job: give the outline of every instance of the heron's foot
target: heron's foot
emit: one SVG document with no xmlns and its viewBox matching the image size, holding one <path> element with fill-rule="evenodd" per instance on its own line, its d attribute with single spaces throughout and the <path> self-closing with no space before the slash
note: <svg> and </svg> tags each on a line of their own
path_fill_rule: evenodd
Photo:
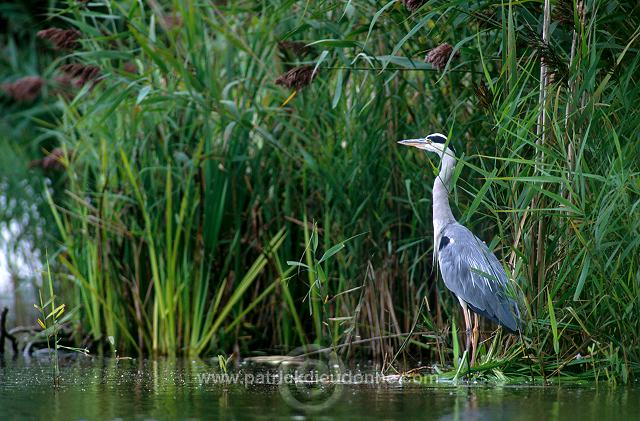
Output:
<svg viewBox="0 0 640 421">
<path fill-rule="evenodd" d="M 474 314 L 474 326 L 472 332 L 472 345 L 471 364 L 472 368 L 475 364 L 475 362 L 478 346 L 479 335 L 478 322 L 479 322 L 477 314 Z"/>
<path fill-rule="evenodd" d="M 472 341 L 472 332 L 470 328 L 468 329 L 466 329 L 466 341 L 465 352 L 469 355 L 471 349 Z"/>
</svg>

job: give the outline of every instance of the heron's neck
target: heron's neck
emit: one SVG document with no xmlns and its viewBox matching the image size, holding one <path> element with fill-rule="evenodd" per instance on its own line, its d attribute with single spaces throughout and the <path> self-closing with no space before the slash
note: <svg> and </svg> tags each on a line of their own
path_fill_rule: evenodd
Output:
<svg viewBox="0 0 640 421">
<path fill-rule="evenodd" d="M 440 171 L 434 182 L 432 193 L 433 195 L 433 212 L 434 234 L 436 241 L 435 245 L 436 249 L 439 245 L 440 232 L 444 226 L 451 222 L 456 222 L 450 207 L 448 195 L 451 188 L 451 180 L 455 164 L 455 158 L 445 154 L 442 158 Z"/>
</svg>

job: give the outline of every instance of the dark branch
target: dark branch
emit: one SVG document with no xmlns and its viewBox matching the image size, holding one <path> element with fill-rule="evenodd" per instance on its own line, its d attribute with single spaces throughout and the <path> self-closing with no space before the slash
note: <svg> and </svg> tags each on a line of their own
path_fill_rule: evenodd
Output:
<svg viewBox="0 0 640 421">
<path fill-rule="evenodd" d="M 4 355 L 4 345 L 5 339 L 9 339 L 11 341 L 13 350 L 14 356 L 18 356 L 18 345 L 15 336 L 8 332 L 6 328 L 6 317 L 9 309 L 5 307 L 0 315 L 0 355 Z"/>
</svg>

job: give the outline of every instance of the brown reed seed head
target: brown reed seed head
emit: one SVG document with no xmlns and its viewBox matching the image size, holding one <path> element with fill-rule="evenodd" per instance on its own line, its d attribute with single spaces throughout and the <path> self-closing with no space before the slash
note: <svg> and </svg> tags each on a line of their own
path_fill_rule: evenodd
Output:
<svg viewBox="0 0 640 421">
<path fill-rule="evenodd" d="M 71 150 L 68 151 L 68 155 L 66 157 L 63 149 L 58 147 L 53 150 L 46 156 L 42 160 L 41 165 L 43 169 L 50 170 L 48 169 L 54 170 L 61 171 L 65 169 L 68 161 L 72 159 L 73 151 Z"/>
<path fill-rule="evenodd" d="M 303 57 L 307 54 L 311 53 L 313 51 L 313 47 L 308 47 L 305 42 L 291 41 L 282 41 L 278 42 L 279 49 L 283 52 L 290 52 L 294 55 L 298 57 Z"/>
<path fill-rule="evenodd" d="M 45 170 L 64 171 L 68 163 L 73 157 L 73 150 L 68 150 L 66 157 L 63 149 L 58 147 L 54 149 L 43 158 L 38 160 L 31 161 L 29 164 L 29 168 L 39 167 Z"/>
<path fill-rule="evenodd" d="M 37 32 L 37 36 L 42 39 L 47 40 L 51 42 L 55 50 L 72 50 L 78 47 L 78 40 L 82 34 L 79 31 L 72 29 L 49 28 Z"/>
<path fill-rule="evenodd" d="M 5 94 L 20 102 L 30 102 L 37 98 L 41 91 L 41 89 L 44 84 L 44 80 L 37 76 L 27 76 L 10 83 L 2 84 L 0 87 Z"/>
<path fill-rule="evenodd" d="M 493 105 L 494 96 L 492 92 L 485 83 L 481 81 L 478 85 L 475 86 L 475 92 L 478 99 L 478 103 L 481 108 L 486 110 L 490 110 Z"/>
<path fill-rule="evenodd" d="M 435 69 L 443 70 L 448 62 L 454 48 L 449 43 L 444 43 L 434 48 L 428 52 L 425 58 L 425 62 L 430 63 Z"/>
<path fill-rule="evenodd" d="M 310 65 L 306 65 L 304 66 L 296 67 L 278 77 L 275 82 L 278 85 L 299 90 L 310 84 L 317 74 L 314 70 L 314 66 Z"/>
<path fill-rule="evenodd" d="M 526 26 L 520 30 L 522 34 L 520 37 L 522 40 L 535 49 L 540 57 L 540 60 L 546 65 L 548 70 L 547 74 L 554 76 L 547 78 L 547 83 L 556 82 L 561 82 L 567 79 L 568 75 L 568 64 L 563 56 L 557 52 L 553 44 L 544 41 L 538 33 L 530 27 Z"/>
<path fill-rule="evenodd" d="M 480 28 L 486 29 L 499 28 L 501 27 L 500 19 L 497 17 L 496 8 L 492 7 L 487 8 L 476 11 L 471 14 L 471 17 L 476 21 Z"/>
<path fill-rule="evenodd" d="M 131 62 L 125 62 L 122 67 L 124 71 L 129 73 L 136 74 L 138 73 L 138 69 L 135 63 Z"/>
<path fill-rule="evenodd" d="M 403 0 L 403 3 L 405 7 L 408 11 L 412 12 L 420 8 L 422 5 L 426 3 L 426 0 Z"/>
<path fill-rule="evenodd" d="M 74 92 L 82 86 L 80 81 L 71 77 L 70 75 L 64 73 L 53 78 L 54 83 L 51 92 L 54 96 L 60 95 L 69 100 L 74 97 Z"/>
<path fill-rule="evenodd" d="M 166 30 L 170 30 L 175 29 L 182 27 L 183 21 L 181 16 L 174 13 L 175 14 L 171 14 L 163 16 L 160 19 L 161 26 Z"/>
<path fill-rule="evenodd" d="M 574 28 L 574 9 L 572 0 L 559 0 L 554 7 L 552 14 L 552 18 L 559 23 Z M 579 20 L 582 21 L 584 20 L 584 16 L 585 10 L 583 1 L 576 1 L 576 10 Z"/>
<path fill-rule="evenodd" d="M 96 66 L 85 65 L 78 63 L 73 63 L 64 65 L 59 68 L 62 72 L 73 80 L 73 84 L 78 87 L 82 86 L 91 81 L 96 82 L 96 80 L 100 75 L 100 69 Z"/>
</svg>

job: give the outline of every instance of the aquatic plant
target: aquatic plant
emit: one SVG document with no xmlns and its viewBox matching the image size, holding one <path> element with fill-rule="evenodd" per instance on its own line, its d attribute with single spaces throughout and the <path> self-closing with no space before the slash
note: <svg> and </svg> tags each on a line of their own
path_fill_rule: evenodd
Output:
<svg viewBox="0 0 640 421">
<path fill-rule="evenodd" d="M 640 11 L 631 4 L 596 1 L 559 5 L 557 13 L 537 3 L 448 2 L 314 2 L 305 6 L 292 1 L 214 5 L 177 1 L 158 12 L 133 3 L 105 9 L 94 5 L 64 10 L 66 20 L 87 35 L 77 62 L 100 69 L 101 82 L 59 105 L 56 121 L 45 125 L 48 134 L 74 152 L 74 158 L 49 197 L 61 245 L 56 256 L 63 283 L 75 285 L 73 300 L 82 303 L 78 323 L 99 344 L 112 335 L 123 352 L 191 353 L 226 352 L 236 345 L 241 354 L 310 342 L 338 346 L 350 356 L 372 356 L 386 362 L 436 361 L 444 374 L 457 359 L 452 333 L 459 314 L 432 268 L 428 157 L 398 152 L 394 141 L 438 130 L 446 132 L 463 155 L 458 164 L 456 216 L 484 238 L 512 274 L 526 299 L 528 324 L 522 338 L 508 337 L 485 325 L 475 374 L 519 378 L 573 376 L 627 381 L 640 370 L 640 285 L 638 281 L 640 241 L 638 142 L 637 84 Z M 447 43 L 460 54 L 440 70 L 422 61 L 425 53 Z M 278 41 L 305 39 L 315 52 L 283 60 Z M 314 255 L 361 232 L 333 259 L 321 262 Z M 180 25 L 158 32 L 155 22 L 163 16 L 181 16 Z M 286 261 L 302 262 L 324 276 L 286 269 Z M 307 68 L 302 79 L 286 71 Z"/>
<path fill-rule="evenodd" d="M 63 303 L 56 306 L 56 296 L 54 292 L 53 280 L 51 274 L 50 268 L 47 262 L 47 272 L 46 276 L 48 299 L 44 302 L 42 289 L 38 289 L 39 305 L 34 303 L 34 307 L 40 315 L 37 319 L 37 323 L 42 329 L 42 333 L 46 339 L 48 355 L 52 368 L 53 387 L 58 387 L 60 383 L 59 355 L 58 353 L 59 349 L 64 349 L 88 355 L 89 351 L 84 348 L 72 347 L 64 346 L 59 343 L 59 334 L 64 324 L 69 322 L 72 319 L 74 311 L 67 311 L 67 306 Z"/>
</svg>

